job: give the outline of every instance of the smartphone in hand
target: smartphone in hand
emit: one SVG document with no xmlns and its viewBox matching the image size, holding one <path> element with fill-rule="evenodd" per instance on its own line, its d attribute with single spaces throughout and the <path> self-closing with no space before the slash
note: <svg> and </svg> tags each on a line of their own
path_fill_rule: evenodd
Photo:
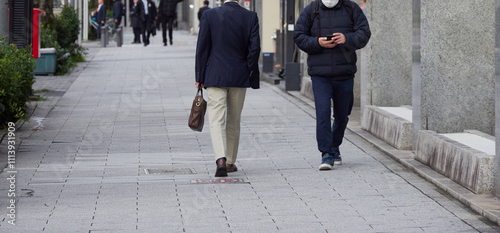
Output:
<svg viewBox="0 0 500 233">
<path fill-rule="evenodd" d="M 335 33 L 332 34 L 325 37 L 327 37 L 327 40 L 333 40 L 331 39 L 336 36 L 334 35 Z"/>
</svg>

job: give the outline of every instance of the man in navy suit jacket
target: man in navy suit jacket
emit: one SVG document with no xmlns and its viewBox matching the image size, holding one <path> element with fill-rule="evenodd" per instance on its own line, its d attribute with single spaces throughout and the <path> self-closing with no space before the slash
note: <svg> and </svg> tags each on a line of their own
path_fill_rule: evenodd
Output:
<svg viewBox="0 0 500 233">
<path fill-rule="evenodd" d="M 259 73 L 258 62 L 260 51 L 260 42 L 258 18 L 256 13 L 243 8 L 234 0 L 226 0 L 224 4 L 220 7 L 205 11 L 202 16 L 196 51 L 196 86 L 206 87 L 208 98 L 207 110 L 209 119 L 210 131 L 217 167 L 215 177 L 227 176 L 227 172 L 237 171 L 235 164 L 238 150 L 240 131 L 240 120 L 247 88 L 259 89 Z"/>
<path fill-rule="evenodd" d="M 104 4 L 103 0 L 98 0 L 98 7 L 95 12 L 96 14 L 96 21 L 98 24 L 97 30 L 98 38 L 100 38 L 101 34 L 101 27 L 105 25 L 106 21 L 106 7 Z"/>
<path fill-rule="evenodd" d="M 113 16 L 115 23 L 115 29 L 117 29 L 120 25 L 122 17 L 123 5 L 121 1 L 122 0 L 113 0 L 114 4 L 113 5 Z"/>
</svg>

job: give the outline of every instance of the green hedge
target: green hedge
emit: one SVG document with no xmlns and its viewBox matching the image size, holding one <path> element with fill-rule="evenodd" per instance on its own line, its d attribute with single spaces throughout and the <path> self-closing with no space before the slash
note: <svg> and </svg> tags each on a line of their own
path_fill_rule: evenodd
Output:
<svg viewBox="0 0 500 233">
<path fill-rule="evenodd" d="M 12 45 L 9 45 L 5 38 L 0 36 L 0 129 L 4 129 L 9 122 L 16 122 L 21 119 L 28 120 L 26 114 L 27 104 L 29 97 L 33 93 L 32 86 L 35 80 L 33 74 L 35 66 L 30 47 L 22 49 L 19 49 Z M 57 63 L 56 74 L 62 74 L 68 72 L 70 68 L 74 67 L 78 61 L 84 61 L 85 49 L 76 43 L 78 36 L 79 23 L 77 11 L 70 7 L 64 7 L 62 13 L 54 19 L 55 31 L 51 25 L 41 25 L 41 47 L 46 48 L 52 47 L 56 48 L 57 54 Z"/>
<path fill-rule="evenodd" d="M 79 29 L 79 21 L 77 12 L 71 7 L 64 6 L 61 14 L 56 16 L 54 20 L 55 24 L 55 30 L 53 30 L 51 25 L 40 25 L 41 48 L 55 48 L 57 54 L 56 75 L 61 75 L 70 71 L 70 69 L 75 67 L 77 62 L 85 61 L 84 55 L 86 54 L 86 49 L 77 44 Z"/>
<path fill-rule="evenodd" d="M 35 67 L 30 47 L 21 49 L 19 49 L 13 44 L 9 45 L 7 42 L 5 36 L 0 38 L 0 114 L 0 129 L 5 128 L 9 122 L 15 122 L 20 119 L 27 120 L 27 116 L 25 114 L 27 107 L 26 103 L 33 91 L 32 86 L 35 80 L 34 79 L 33 72 Z"/>
<path fill-rule="evenodd" d="M 78 38 L 79 32 L 79 24 L 78 13 L 71 7 L 64 6 L 61 14 L 56 16 L 55 20 L 56 22 L 55 26 L 58 40 L 59 44 L 64 48 L 70 48 L 74 47 L 76 43 L 75 43 Z"/>
</svg>

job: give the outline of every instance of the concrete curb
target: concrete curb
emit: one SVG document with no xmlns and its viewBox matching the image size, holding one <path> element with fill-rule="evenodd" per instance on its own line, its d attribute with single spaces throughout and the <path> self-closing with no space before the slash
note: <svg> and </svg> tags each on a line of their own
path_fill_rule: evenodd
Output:
<svg viewBox="0 0 500 233">
<path fill-rule="evenodd" d="M 490 195 L 483 195 L 475 194 L 467 189 L 448 178 L 440 174 L 429 167 L 413 159 L 414 155 L 412 151 L 407 151 L 397 150 L 390 146 L 386 143 L 358 127 L 354 126 L 348 126 L 348 129 L 352 132 L 358 135 L 389 156 L 404 166 L 408 168 L 425 179 L 438 187 L 478 213 L 499 225 L 500 225 L 500 202 L 497 197 Z"/>
</svg>

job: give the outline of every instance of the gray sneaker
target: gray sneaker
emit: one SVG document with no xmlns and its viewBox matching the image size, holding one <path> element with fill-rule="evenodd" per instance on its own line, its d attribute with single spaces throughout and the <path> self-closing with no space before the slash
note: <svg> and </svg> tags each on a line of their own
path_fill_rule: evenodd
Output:
<svg viewBox="0 0 500 233">
<path fill-rule="evenodd" d="M 334 153 L 333 155 L 334 159 L 333 157 L 334 161 L 334 165 L 342 165 L 342 160 L 341 156 L 340 151 L 338 148 L 334 148 Z"/>
<path fill-rule="evenodd" d="M 342 165 L 342 159 L 339 155 L 338 157 L 334 157 L 334 165 Z"/>
<path fill-rule="evenodd" d="M 331 170 L 333 168 L 334 164 L 334 156 L 330 154 L 326 153 L 322 156 L 322 161 L 320 167 L 319 165 L 319 170 Z"/>
</svg>

